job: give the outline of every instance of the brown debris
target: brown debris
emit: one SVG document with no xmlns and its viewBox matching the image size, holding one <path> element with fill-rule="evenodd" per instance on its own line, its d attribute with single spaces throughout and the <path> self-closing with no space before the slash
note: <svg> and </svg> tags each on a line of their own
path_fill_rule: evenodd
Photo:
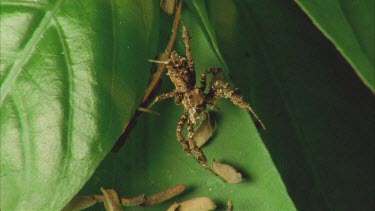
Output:
<svg viewBox="0 0 375 211">
<path fill-rule="evenodd" d="M 175 203 L 170 206 L 167 211 L 204 211 L 215 210 L 216 208 L 216 206 L 212 199 L 211 199 L 208 197 L 197 197 L 199 198 L 194 198 L 183 202 L 181 203 Z"/>
<path fill-rule="evenodd" d="M 240 183 L 242 180 L 242 175 L 233 167 L 227 164 L 219 163 L 220 162 L 213 161 L 212 164 L 212 170 L 226 182 L 229 183 Z"/>
</svg>

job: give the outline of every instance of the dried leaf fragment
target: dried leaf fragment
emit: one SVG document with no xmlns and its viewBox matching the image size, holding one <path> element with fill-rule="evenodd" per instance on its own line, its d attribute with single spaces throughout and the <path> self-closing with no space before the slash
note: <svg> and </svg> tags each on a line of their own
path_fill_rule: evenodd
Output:
<svg viewBox="0 0 375 211">
<path fill-rule="evenodd" d="M 167 210 L 168 211 L 177 211 L 180 205 L 178 203 L 174 202 Z"/>
<path fill-rule="evenodd" d="M 233 204 L 231 200 L 228 200 L 227 205 L 227 211 L 233 211 Z"/>
<path fill-rule="evenodd" d="M 123 211 L 123 207 L 122 206 L 119 198 L 118 195 L 115 190 L 111 189 L 107 189 L 101 188 L 101 190 L 104 196 L 104 205 L 107 211 Z"/>
<path fill-rule="evenodd" d="M 240 183 L 242 180 L 242 175 L 233 167 L 227 164 L 220 163 L 215 161 L 213 161 L 212 164 L 212 170 L 224 180 L 225 182 L 230 183 Z"/>
<path fill-rule="evenodd" d="M 215 123 L 214 119 L 210 116 L 208 112 L 204 112 L 202 116 L 202 120 L 200 124 L 194 132 L 194 134 L 193 138 L 199 148 L 205 144 L 212 135 L 214 131 L 215 127 Z"/>
<path fill-rule="evenodd" d="M 212 199 L 211 199 L 208 197 L 197 197 L 199 198 L 194 198 L 183 202 L 179 204 L 177 203 L 172 204 L 168 209 L 167 211 L 207 211 L 216 209 L 216 206 Z"/>
</svg>

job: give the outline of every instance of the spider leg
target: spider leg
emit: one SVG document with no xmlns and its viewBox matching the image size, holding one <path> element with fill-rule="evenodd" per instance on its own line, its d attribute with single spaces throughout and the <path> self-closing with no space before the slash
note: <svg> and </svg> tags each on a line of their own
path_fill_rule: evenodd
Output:
<svg viewBox="0 0 375 211">
<path fill-rule="evenodd" d="M 201 86 L 200 89 L 203 93 L 206 88 L 206 78 L 208 74 L 212 73 L 214 75 L 222 71 L 221 70 L 220 68 L 208 68 L 210 69 L 206 69 L 201 75 L 201 79 L 200 77 Z"/>
<path fill-rule="evenodd" d="M 201 149 L 197 146 L 193 138 L 194 132 L 194 125 L 189 118 L 188 123 L 188 138 L 189 146 L 190 150 L 194 150 L 195 153 L 197 157 L 197 160 L 204 168 L 209 169 L 210 169 L 208 165 L 207 166 L 207 161 L 205 156 Z"/>
<path fill-rule="evenodd" d="M 210 93 L 212 98 L 210 101 L 213 103 L 215 102 L 217 98 L 221 97 L 225 98 L 229 98 L 233 104 L 241 108 L 248 110 L 255 118 L 259 123 L 263 129 L 267 129 L 266 128 L 264 124 L 256 114 L 253 110 L 249 103 L 245 102 L 240 94 L 238 94 L 238 90 L 227 83 L 217 79 L 211 87 Z"/>
<path fill-rule="evenodd" d="M 186 51 L 186 55 L 188 64 L 190 71 L 195 71 L 194 66 L 194 62 L 193 60 L 191 51 L 190 46 L 190 40 L 191 38 L 189 34 L 189 30 L 184 26 L 183 27 L 183 40 L 185 44 Z"/>
<path fill-rule="evenodd" d="M 180 119 L 178 123 L 176 131 L 176 135 L 178 140 L 181 144 L 184 151 L 190 156 L 192 156 L 191 151 L 187 142 L 184 138 L 182 134 L 182 132 L 184 125 L 185 125 L 188 118 L 188 112 L 187 114 L 186 110 Z"/>
<path fill-rule="evenodd" d="M 174 97 L 177 95 L 177 92 L 171 92 L 167 93 L 157 96 L 154 101 L 150 104 L 148 108 L 150 108 L 156 103 L 163 100 Z"/>
</svg>

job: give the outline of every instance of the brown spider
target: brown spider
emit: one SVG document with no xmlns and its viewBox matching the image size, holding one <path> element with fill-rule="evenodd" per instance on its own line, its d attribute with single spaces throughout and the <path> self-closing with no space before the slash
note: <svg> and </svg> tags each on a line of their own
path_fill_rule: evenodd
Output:
<svg viewBox="0 0 375 211">
<path fill-rule="evenodd" d="M 207 103 L 212 108 L 216 108 L 216 102 L 218 98 L 229 98 L 234 105 L 247 110 L 252 113 L 264 130 L 265 128 L 263 123 L 257 116 L 248 103 L 244 101 L 242 96 L 237 92 L 239 91 L 223 81 L 217 80 L 210 85 L 208 93 L 205 93 L 206 85 L 206 76 L 210 73 L 214 75 L 222 71 L 220 68 L 209 68 L 202 73 L 200 78 L 201 86 L 196 88 L 196 76 L 192 54 L 190 48 L 190 39 L 189 32 L 187 28 L 183 25 L 183 35 L 182 37 L 185 44 L 186 52 L 186 58 L 179 56 L 176 52 L 172 52 L 169 59 L 165 61 L 161 61 L 149 60 L 152 62 L 165 64 L 168 70 L 167 74 L 175 86 L 175 90 L 171 92 L 163 94 L 157 97 L 149 107 L 159 101 L 174 97 L 174 100 L 177 105 L 183 105 L 184 109 L 183 115 L 178 123 L 176 133 L 178 141 L 182 144 L 183 150 L 190 156 L 196 160 L 205 168 L 211 171 L 213 171 L 208 167 L 206 158 L 200 148 L 198 147 L 193 139 L 195 125 L 196 125 L 201 115 L 205 115 L 206 107 Z M 182 134 L 182 130 L 187 122 L 188 128 L 188 141 L 185 140 Z M 191 154 L 193 150 L 195 153 L 196 157 Z"/>
</svg>

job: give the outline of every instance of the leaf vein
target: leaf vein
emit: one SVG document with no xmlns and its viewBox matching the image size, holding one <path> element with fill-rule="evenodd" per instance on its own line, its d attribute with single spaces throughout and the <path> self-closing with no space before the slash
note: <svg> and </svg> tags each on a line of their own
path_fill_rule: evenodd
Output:
<svg viewBox="0 0 375 211">
<path fill-rule="evenodd" d="M 62 49 L 63 51 L 64 59 L 67 69 L 66 76 L 67 74 L 67 80 L 68 91 L 66 94 L 68 104 L 66 107 L 67 113 L 64 115 L 67 119 L 65 123 L 67 130 L 64 134 L 65 134 L 63 146 L 64 150 L 62 150 L 66 153 L 63 166 L 63 171 L 62 177 L 66 171 L 68 167 L 68 163 L 70 159 L 71 155 L 71 149 L 72 131 L 74 127 L 73 125 L 74 125 L 72 120 L 74 115 L 72 107 L 74 104 L 73 100 L 71 96 L 74 90 L 73 85 L 74 85 L 73 70 L 72 68 L 73 64 L 71 58 L 72 58 L 69 49 L 68 44 L 66 41 L 63 28 L 56 18 L 54 20 L 56 29 L 59 39 L 61 42 Z"/>
<path fill-rule="evenodd" d="M 22 159 L 23 168 L 25 173 L 24 176 L 24 180 L 22 181 L 28 181 L 28 177 L 29 179 L 31 175 L 32 164 L 33 158 L 31 148 L 32 144 L 29 137 L 30 132 L 29 127 L 28 128 L 29 122 L 27 116 L 27 111 L 26 113 L 23 104 L 24 106 L 24 101 L 18 98 L 18 95 L 12 95 L 10 99 L 11 103 L 14 107 L 20 127 L 19 130 L 21 134 L 20 141 L 21 141 Z M 24 196 L 28 194 L 24 192 Z M 28 190 L 30 189 L 26 189 L 24 190 Z"/>
<path fill-rule="evenodd" d="M 0 107 L 2 106 L 4 101 L 8 95 L 16 81 L 18 77 L 21 73 L 25 64 L 28 62 L 44 34 L 48 29 L 51 23 L 53 17 L 55 16 L 66 0 L 59 0 L 56 4 L 51 10 L 46 12 L 38 27 L 36 29 L 29 40 L 21 51 L 19 55 L 15 61 L 9 73 L 5 78 L 3 82 L 0 87 Z"/>
</svg>

